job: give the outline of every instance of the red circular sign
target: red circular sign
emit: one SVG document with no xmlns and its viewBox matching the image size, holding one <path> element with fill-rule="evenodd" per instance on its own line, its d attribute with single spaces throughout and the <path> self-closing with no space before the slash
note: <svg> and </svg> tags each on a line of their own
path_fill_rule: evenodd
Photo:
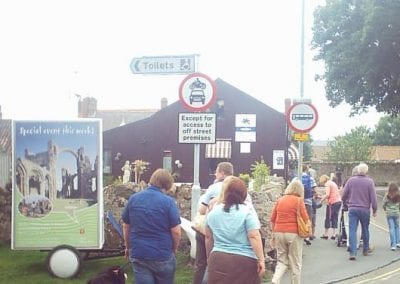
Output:
<svg viewBox="0 0 400 284">
<path fill-rule="evenodd" d="M 184 79 L 180 85 L 179 90 L 179 96 L 180 100 L 184 107 L 190 110 L 195 111 L 204 111 L 208 109 L 215 103 L 216 97 L 216 86 L 215 82 L 211 78 L 204 74 L 200 73 L 193 73 L 184 78 Z"/>
<path fill-rule="evenodd" d="M 312 104 L 308 103 L 300 103 L 302 102 L 293 104 L 288 110 L 286 117 L 290 128 L 295 131 L 301 133 L 306 133 L 312 130 L 316 126 L 318 119 L 318 114 L 316 108 Z"/>
</svg>

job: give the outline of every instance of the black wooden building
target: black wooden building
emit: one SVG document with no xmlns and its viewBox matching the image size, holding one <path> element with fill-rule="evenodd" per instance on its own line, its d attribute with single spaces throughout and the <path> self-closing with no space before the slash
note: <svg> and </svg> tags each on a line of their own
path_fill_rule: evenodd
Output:
<svg viewBox="0 0 400 284">
<path fill-rule="evenodd" d="M 205 188 L 213 182 L 215 169 L 218 162 L 223 161 L 229 161 L 233 163 L 236 175 L 243 173 L 250 173 L 251 165 L 263 158 L 270 168 L 272 174 L 285 177 L 285 171 L 282 167 L 282 153 L 286 153 L 286 126 L 284 113 L 279 112 L 222 80 L 216 79 L 216 103 L 207 112 L 216 113 L 216 144 L 200 144 L 200 154 L 199 177 L 201 187 Z M 194 144 L 178 144 L 178 113 L 191 112 L 184 108 L 179 100 L 157 111 L 150 117 L 103 132 L 104 163 L 103 161 L 104 172 L 117 176 L 123 175 L 121 169 L 126 161 L 143 160 L 151 163 L 149 169 L 143 176 L 143 180 L 147 181 L 154 170 L 158 168 L 169 168 L 174 172 L 180 172 L 176 182 L 193 182 Z M 237 127 L 237 115 L 255 117 L 255 142 L 238 142 L 235 138 Z M 274 167 L 278 156 L 280 166 Z M 179 161 L 182 167 L 178 169 L 175 161 Z"/>
</svg>

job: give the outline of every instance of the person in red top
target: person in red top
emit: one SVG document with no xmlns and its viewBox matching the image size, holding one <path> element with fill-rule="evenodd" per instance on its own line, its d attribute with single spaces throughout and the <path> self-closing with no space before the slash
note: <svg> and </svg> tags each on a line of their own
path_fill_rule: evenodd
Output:
<svg viewBox="0 0 400 284">
<path fill-rule="evenodd" d="M 300 214 L 304 221 L 309 221 L 309 217 L 307 213 L 303 199 L 304 197 L 304 188 L 300 180 L 293 180 L 286 189 L 284 196 L 278 199 L 273 209 L 271 217 L 272 230 L 274 235 L 275 245 L 277 252 L 277 265 L 272 279 L 272 283 L 280 283 L 282 277 L 288 269 L 290 269 L 291 275 L 291 283 L 300 283 L 302 262 L 303 239 L 298 235 L 297 214 L 298 207 L 300 210 Z"/>
</svg>

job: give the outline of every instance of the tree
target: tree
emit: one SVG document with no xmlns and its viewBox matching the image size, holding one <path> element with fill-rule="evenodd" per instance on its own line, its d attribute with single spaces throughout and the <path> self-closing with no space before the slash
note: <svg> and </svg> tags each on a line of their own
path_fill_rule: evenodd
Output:
<svg viewBox="0 0 400 284">
<path fill-rule="evenodd" d="M 380 119 L 376 127 L 374 134 L 374 144 L 377 145 L 382 145 L 399 146 L 400 144 L 400 117 L 395 118 L 395 117 L 386 116 L 381 118 Z"/>
<path fill-rule="evenodd" d="M 346 134 L 342 136 L 336 136 L 333 141 L 328 143 L 329 149 L 330 149 L 327 154 L 329 159 L 336 162 L 357 161 L 365 161 L 370 160 L 372 141 L 371 135 L 369 129 L 364 126 L 360 126 L 351 130 L 351 132 Z"/>
<path fill-rule="evenodd" d="M 314 13 L 314 18 L 312 47 L 318 51 L 315 60 L 323 60 L 325 64 L 325 73 L 316 77 L 317 80 L 324 80 L 326 85 L 326 96 L 331 107 L 335 107 L 344 102 L 348 103 L 352 108 L 351 115 L 366 111 L 370 106 L 375 107 L 378 112 L 382 112 L 397 116 L 400 112 L 400 1 L 394 0 L 326 0 L 326 5 L 318 7 Z"/>
</svg>

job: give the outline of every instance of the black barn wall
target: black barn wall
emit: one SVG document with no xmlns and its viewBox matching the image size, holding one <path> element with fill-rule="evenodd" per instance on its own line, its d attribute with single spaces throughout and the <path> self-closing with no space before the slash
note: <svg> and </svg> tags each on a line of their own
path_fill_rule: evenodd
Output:
<svg viewBox="0 0 400 284">
<path fill-rule="evenodd" d="M 280 176 L 284 176 L 284 170 L 273 170 L 273 150 L 285 150 L 285 115 L 273 109 L 243 92 L 217 78 L 217 100 L 224 100 L 224 117 L 217 120 L 216 138 L 225 139 L 232 139 L 232 155 L 229 161 L 233 163 L 236 176 L 240 173 L 250 173 L 250 166 L 262 157 L 270 167 L 271 173 Z M 103 136 L 103 147 L 112 151 L 112 174 L 117 177 L 122 175 L 121 168 L 126 160 L 132 161 L 140 159 L 150 162 L 150 168 L 143 176 L 143 180 L 148 181 L 151 174 L 155 169 L 162 167 L 164 151 L 172 151 L 172 161 L 180 160 L 183 165 L 178 182 L 193 182 L 193 144 L 178 144 L 178 113 L 183 112 L 190 112 L 177 101 L 159 111 L 149 118 L 106 131 Z M 256 114 L 256 142 L 251 142 L 251 153 L 246 154 L 240 153 L 240 143 L 234 141 L 235 135 L 235 114 Z M 200 169 L 199 176 L 201 187 L 205 188 L 212 182 L 214 178 L 209 168 L 209 161 L 205 157 L 205 144 L 200 144 Z M 113 159 L 118 152 L 122 154 L 120 160 Z M 216 104 L 209 112 L 218 112 Z"/>
</svg>

